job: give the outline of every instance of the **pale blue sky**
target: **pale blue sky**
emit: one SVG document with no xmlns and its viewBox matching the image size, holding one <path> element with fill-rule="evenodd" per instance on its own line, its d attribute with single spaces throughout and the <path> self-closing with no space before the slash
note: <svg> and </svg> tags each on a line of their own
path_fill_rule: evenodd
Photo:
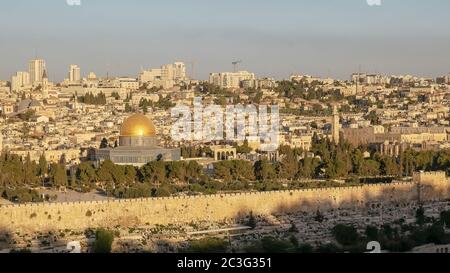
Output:
<svg viewBox="0 0 450 273">
<path fill-rule="evenodd" d="M 82 5 L 78 7 L 68 6 L 65 0 L 2 0 L 0 8 L 0 79 L 8 79 L 16 70 L 26 70 L 28 60 L 33 58 L 36 50 L 39 57 L 46 59 L 51 80 L 60 80 L 66 76 L 69 63 L 79 64 L 84 75 L 92 71 L 103 77 L 108 71 L 112 75 L 125 75 L 136 76 L 141 67 L 155 67 L 178 60 L 187 62 L 196 61 L 196 76 L 205 79 L 210 71 L 232 71 L 231 62 L 236 59 L 243 59 L 242 69 L 253 71 L 259 76 L 273 76 L 286 79 L 293 72 L 348 79 L 350 73 L 357 70 L 359 63 L 364 71 L 392 74 L 418 74 L 432 77 L 450 73 L 450 0 L 384 0 L 381 7 L 371 7 L 363 0 L 153 0 L 82 0 Z"/>
</svg>

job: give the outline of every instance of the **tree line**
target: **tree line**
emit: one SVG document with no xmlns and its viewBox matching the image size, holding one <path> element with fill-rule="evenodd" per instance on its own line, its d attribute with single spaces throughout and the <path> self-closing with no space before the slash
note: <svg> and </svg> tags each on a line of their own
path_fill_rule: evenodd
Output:
<svg viewBox="0 0 450 273">
<path fill-rule="evenodd" d="M 104 93 L 100 92 L 99 94 L 95 95 L 93 93 L 89 92 L 83 96 L 79 96 L 78 98 L 78 102 L 90 105 L 106 105 L 107 101 L 106 96 Z"/>
<path fill-rule="evenodd" d="M 307 81 L 281 81 L 275 89 L 274 91 L 286 98 L 293 99 L 298 98 L 303 99 L 309 101 L 313 100 L 317 100 L 323 102 L 330 102 L 343 100 L 344 98 L 339 89 L 325 90 L 321 87 L 321 83 L 317 81 L 313 81 L 310 83 Z"/>
<path fill-rule="evenodd" d="M 98 166 L 92 162 L 83 162 L 78 165 L 68 167 L 63 159 L 58 163 L 49 164 L 43 153 L 38 162 L 32 161 L 29 155 L 24 158 L 4 151 L 0 156 L 0 196 L 14 202 L 36 202 L 43 201 L 36 189 L 42 187 L 56 189 L 70 189 L 82 192 L 89 192 L 95 189 L 103 191 L 106 195 L 121 198 L 134 198 L 158 196 L 169 196 L 174 193 L 179 185 L 186 185 L 197 182 L 202 176 L 202 168 L 196 161 L 184 162 L 171 162 L 155 161 L 147 164 L 140 168 L 132 166 L 125 166 L 117 165 L 110 161 L 106 161 Z"/>
<path fill-rule="evenodd" d="M 206 156 L 207 157 L 213 157 L 213 153 L 211 149 L 209 147 L 205 146 L 182 146 L 181 149 L 181 156 L 184 158 L 198 158 Z"/>
<path fill-rule="evenodd" d="M 403 177 L 411 176 L 416 171 L 450 171 L 450 150 L 432 151 L 416 151 L 409 149 L 404 151 L 397 157 L 383 155 L 366 147 L 353 147 L 346 142 L 336 145 L 327 138 L 319 138 L 316 134 L 313 138 L 312 151 L 313 157 L 299 149 L 293 149 L 287 146 L 280 147 L 279 151 L 281 159 L 277 162 L 270 162 L 266 160 L 261 160 L 253 164 L 247 161 L 223 161 L 215 164 L 215 177 L 227 181 L 241 180 L 245 181 L 292 180 L 321 178 L 332 179 L 344 179 L 362 177 L 373 177 L 382 176 Z"/>
<path fill-rule="evenodd" d="M 420 152 L 409 149 L 403 152 L 397 157 L 386 156 L 363 147 L 355 148 L 345 142 L 337 145 L 325 138 L 320 138 L 314 134 L 312 148 L 313 156 L 301 150 L 283 146 L 279 147 L 280 161 L 274 162 L 262 159 L 255 162 L 240 160 L 221 161 L 213 163 L 213 168 L 206 171 L 195 161 L 164 162 L 160 161 L 151 162 L 141 167 L 115 165 L 110 160 L 97 165 L 92 162 L 84 162 L 68 168 L 63 157 L 59 163 L 48 164 L 43 153 L 37 162 L 31 160 L 29 155 L 24 158 L 4 151 L 0 156 L 0 195 L 8 200 L 20 202 L 41 201 L 41 197 L 33 189 L 40 187 L 59 189 L 69 188 L 81 192 L 88 192 L 94 189 L 100 189 L 107 195 L 122 198 L 132 198 L 158 196 L 168 196 L 179 193 L 215 193 L 221 191 L 231 191 L 254 190 L 262 191 L 283 189 L 287 183 L 289 187 L 302 188 L 312 186 L 301 181 L 319 178 L 324 179 L 357 179 L 363 177 L 389 176 L 396 177 L 410 176 L 416 171 L 450 171 L 450 150 Z M 192 158 L 211 152 L 206 148 L 183 147 L 182 152 L 186 158 Z M 241 150 L 246 150 L 249 144 L 238 146 Z M 322 186 L 331 186 L 326 183 Z M 316 187 L 321 186 L 319 182 Z"/>
<path fill-rule="evenodd" d="M 0 156 L 0 196 L 11 201 L 24 202 L 33 202 L 42 201 L 42 197 L 33 188 L 41 186 L 46 186 L 56 188 L 66 185 L 68 180 L 66 167 L 63 158 L 61 163 L 48 164 L 44 155 L 41 155 L 38 162 L 32 161 L 29 154 L 25 158 L 6 152 L 2 152 Z"/>
<path fill-rule="evenodd" d="M 86 192 L 90 191 L 96 188 L 103 190 L 106 195 L 118 198 L 132 198 L 169 196 L 174 193 L 176 187 L 180 185 L 185 185 L 191 183 L 196 183 L 198 179 L 202 176 L 202 168 L 196 161 L 184 162 L 169 162 L 157 161 L 151 162 L 139 168 L 130 165 L 126 166 L 117 165 L 110 161 L 104 161 L 97 169 L 92 162 L 83 162 L 71 171 L 72 177 L 70 187 L 79 191 Z"/>
</svg>

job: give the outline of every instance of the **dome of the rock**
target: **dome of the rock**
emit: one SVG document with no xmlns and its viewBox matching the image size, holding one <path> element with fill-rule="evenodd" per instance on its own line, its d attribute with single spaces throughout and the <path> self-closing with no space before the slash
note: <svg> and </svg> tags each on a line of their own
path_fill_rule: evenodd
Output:
<svg viewBox="0 0 450 273">
<path fill-rule="evenodd" d="M 136 114 L 129 117 L 122 123 L 120 135 L 122 136 L 135 137 L 156 137 L 156 128 L 153 123 L 149 118 L 142 114 Z"/>
</svg>

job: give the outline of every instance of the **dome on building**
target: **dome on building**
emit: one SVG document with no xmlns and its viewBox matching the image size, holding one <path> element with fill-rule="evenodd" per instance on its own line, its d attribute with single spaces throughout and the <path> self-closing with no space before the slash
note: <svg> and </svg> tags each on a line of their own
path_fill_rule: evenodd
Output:
<svg viewBox="0 0 450 273">
<path fill-rule="evenodd" d="M 110 147 L 97 149 L 95 151 L 95 160 L 100 163 L 109 160 L 118 165 L 125 165 L 142 166 L 150 162 L 162 160 L 165 161 L 176 161 L 181 159 L 181 149 L 177 148 L 171 149 L 167 149 L 159 146 L 159 141 L 156 135 L 156 129 L 152 121 L 144 115 L 140 114 L 135 114 L 124 120 L 121 129 L 118 146 L 113 148 Z"/>
<path fill-rule="evenodd" d="M 156 137 L 156 128 L 153 123 L 149 118 L 142 114 L 136 114 L 127 118 L 123 123 L 121 129 L 120 135 L 128 137 Z"/>
</svg>

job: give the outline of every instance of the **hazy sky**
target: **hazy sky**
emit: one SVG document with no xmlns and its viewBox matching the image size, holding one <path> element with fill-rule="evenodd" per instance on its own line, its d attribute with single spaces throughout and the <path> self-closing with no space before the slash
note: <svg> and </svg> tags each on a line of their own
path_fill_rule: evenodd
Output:
<svg viewBox="0 0 450 273">
<path fill-rule="evenodd" d="M 92 71 L 102 77 L 109 71 L 110 75 L 120 76 L 124 75 L 137 76 L 141 66 L 145 68 L 155 67 L 178 60 L 187 62 L 196 61 L 196 77 L 206 79 L 209 72 L 232 71 L 232 60 L 244 60 L 241 69 L 255 72 L 259 76 L 273 76 L 286 79 L 291 73 L 300 73 L 336 77 L 345 79 L 361 65 L 363 71 L 391 74 L 417 74 L 425 76 L 439 76 L 450 72 L 450 0 L 382 0 L 382 7 L 369 7 L 365 0 L 160 0 L 82 0 L 82 6 L 68 6 L 65 0 L 0 0 L 0 79 L 8 79 L 17 70 L 27 70 L 27 62 L 35 56 L 46 59 L 50 80 L 62 80 L 67 74 L 69 63 L 81 65 L 83 76 Z"/>
</svg>

